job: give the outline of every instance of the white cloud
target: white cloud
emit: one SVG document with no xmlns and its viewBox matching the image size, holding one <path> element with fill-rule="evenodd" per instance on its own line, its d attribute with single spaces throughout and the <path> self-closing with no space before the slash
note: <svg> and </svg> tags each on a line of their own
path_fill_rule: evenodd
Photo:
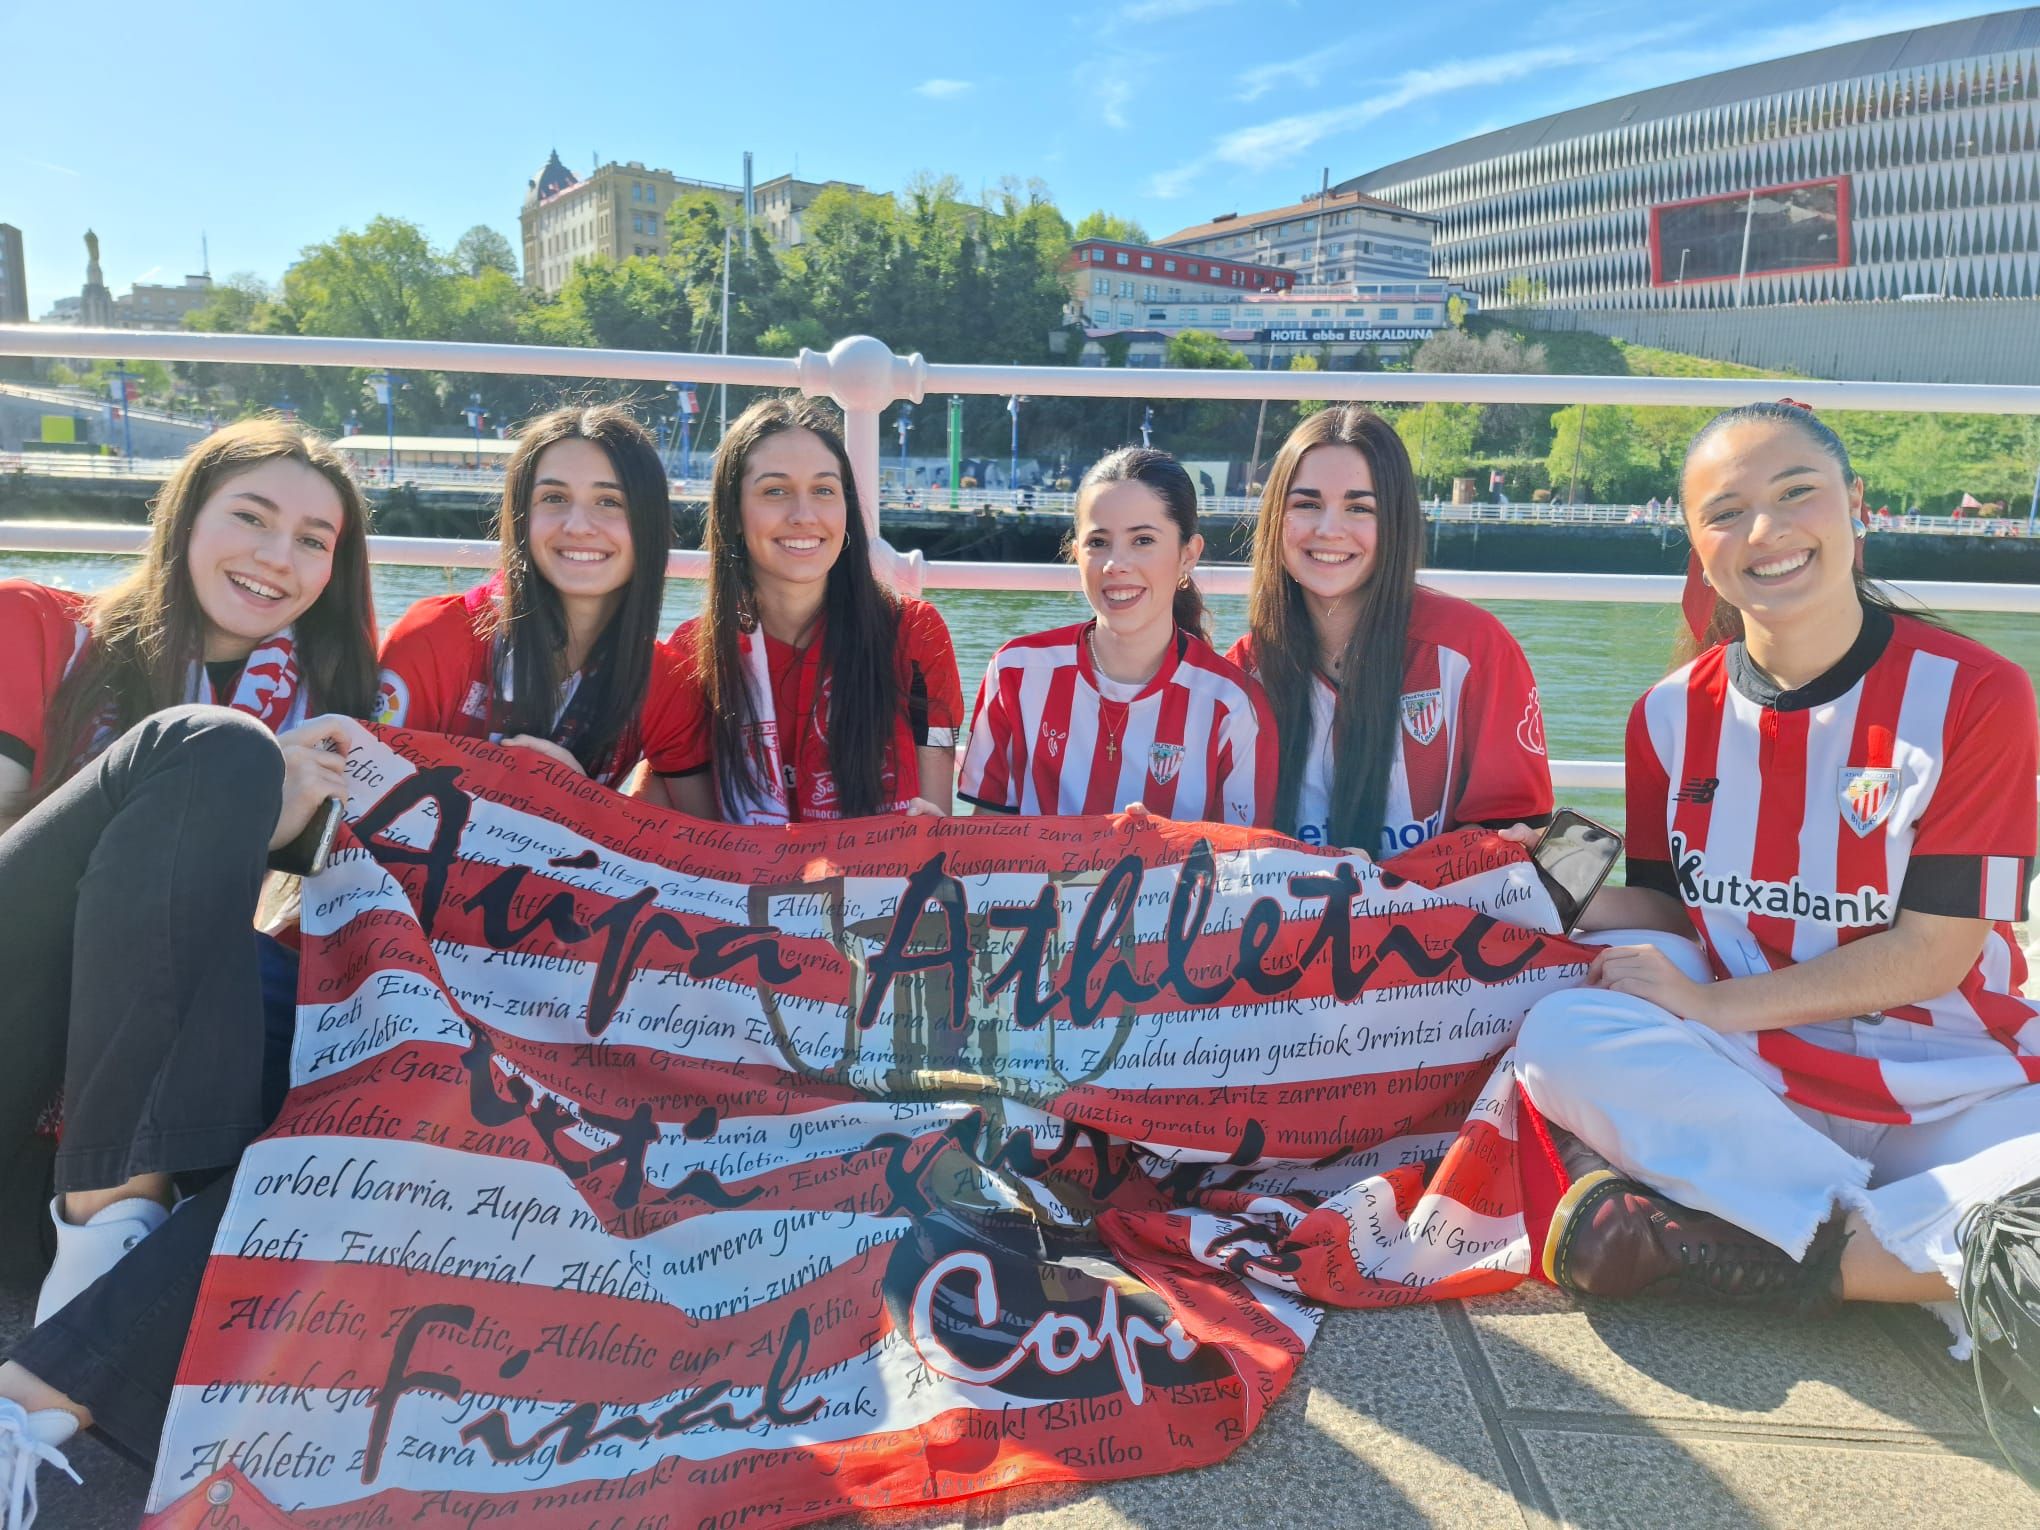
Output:
<svg viewBox="0 0 2040 1530">
<path fill-rule="evenodd" d="M 947 78 L 932 78 L 913 87 L 915 93 L 930 99 L 950 99 L 969 93 L 974 87 L 974 82 Z"/>
<path fill-rule="evenodd" d="M 1124 130 L 1130 125 L 1126 112 L 1133 94 L 1133 82 L 1124 76 L 1115 76 L 1104 81 L 1098 92 L 1099 109 L 1104 123 L 1115 129 Z"/>
<path fill-rule="evenodd" d="M 1234 4 L 1236 0 L 1130 0 L 1116 12 L 1116 19 L 1123 23 L 1139 24 L 1170 20 Z"/>
<path fill-rule="evenodd" d="M 1359 63 L 1369 38 L 1353 36 L 1293 57 L 1254 66 L 1238 76 L 1238 99 L 1250 102 L 1283 88 L 1313 90 L 1339 79 L 1343 104 L 1246 125 L 1217 136 L 1203 155 L 1150 176 L 1146 195 L 1166 199 L 1182 196 L 1202 175 L 1221 166 L 1263 173 L 1293 161 L 1320 143 L 1426 101 L 1531 80 L 1565 70 L 1563 80 L 1538 80 L 1559 89 L 1544 91 L 1509 122 L 1737 66 L 1940 23 L 1973 13 L 1971 0 L 1893 4 L 1844 4 L 1819 15 L 1794 17 L 1768 29 L 1708 29 L 1698 20 L 1672 22 L 1622 36 L 1618 9 L 1595 18 L 1569 11 L 1571 21 L 1590 21 L 1561 40 L 1494 55 L 1411 69 L 1386 81 L 1340 80 L 1341 68 Z M 1206 0 L 1139 0 L 1119 13 L 1147 4 L 1201 9 Z M 1472 128 L 1454 137 L 1478 136 Z"/>
<path fill-rule="evenodd" d="M 1321 84 L 1329 66 L 1351 57 L 1359 51 L 1362 39 L 1350 38 L 1292 59 L 1276 61 L 1249 69 L 1239 77 L 1239 100 L 1250 102 L 1286 83 L 1312 89 Z"/>
</svg>

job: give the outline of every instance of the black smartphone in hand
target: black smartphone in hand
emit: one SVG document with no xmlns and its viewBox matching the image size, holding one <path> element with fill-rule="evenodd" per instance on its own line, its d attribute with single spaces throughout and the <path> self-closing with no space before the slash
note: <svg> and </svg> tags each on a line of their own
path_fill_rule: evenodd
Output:
<svg viewBox="0 0 2040 1530">
<path fill-rule="evenodd" d="M 269 870 L 303 877 L 315 876 L 324 869 L 330 857 L 337 830 L 344 817 L 344 805 L 338 797 L 329 797 L 323 802 L 302 831 L 290 841 L 271 852 L 268 862 Z"/>
<path fill-rule="evenodd" d="M 1572 934 L 1583 912 L 1622 854 L 1622 837 L 1605 826 L 1572 810 L 1560 809 L 1530 855 L 1557 910 L 1564 934 Z"/>
</svg>

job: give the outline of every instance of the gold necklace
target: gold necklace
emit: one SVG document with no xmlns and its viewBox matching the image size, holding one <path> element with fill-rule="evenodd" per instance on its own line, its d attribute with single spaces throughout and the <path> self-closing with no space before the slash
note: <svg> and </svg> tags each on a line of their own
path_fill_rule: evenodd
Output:
<svg viewBox="0 0 2040 1530">
<path fill-rule="evenodd" d="M 1101 683 L 1108 677 L 1101 661 L 1095 639 L 1095 626 L 1086 629 L 1086 638 L 1098 683 L 1097 689 L 1101 721 L 1109 721 L 1112 709 L 1117 710 L 1117 723 L 1105 737 L 1105 750 L 1109 761 L 1116 762 L 1131 703 L 1109 700 L 1104 693 Z"/>
</svg>

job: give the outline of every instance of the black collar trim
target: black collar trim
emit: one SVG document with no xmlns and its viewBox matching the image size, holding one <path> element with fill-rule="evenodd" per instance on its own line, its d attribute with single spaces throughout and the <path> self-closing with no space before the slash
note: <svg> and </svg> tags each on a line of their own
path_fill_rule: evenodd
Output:
<svg viewBox="0 0 2040 1530">
<path fill-rule="evenodd" d="M 1726 658 L 1728 679 L 1738 693 L 1755 704 L 1781 712 L 1806 710 L 1838 700 L 1856 686 L 1885 652 L 1894 631 L 1892 615 L 1881 607 L 1864 605 L 1862 628 L 1848 651 L 1834 666 L 1801 688 L 1782 691 L 1749 657 L 1745 643 L 1739 639 L 1728 647 Z"/>
</svg>

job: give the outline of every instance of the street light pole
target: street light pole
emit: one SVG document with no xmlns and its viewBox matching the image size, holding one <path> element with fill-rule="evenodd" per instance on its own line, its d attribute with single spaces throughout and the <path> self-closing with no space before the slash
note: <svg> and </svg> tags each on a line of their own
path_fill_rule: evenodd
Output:
<svg viewBox="0 0 2040 1530">
<path fill-rule="evenodd" d="M 134 458 L 132 446 L 131 419 L 131 401 L 128 391 L 128 382 L 139 380 L 139 374 L 128 372 L 122 359 L 109 375 L 112 380 L 111 394 L 114 400 L 119 404 L 123 435 L 124 455 L 131 465 Z"/>
<path fill-rule="evenodd" d="M 962 395 L 949 395 L 947 423 L 948 438 L 950 507 L 955 509 L 960 507 L 960 486 L 963 410 Z"/>
<path fill-rule="evenodd" d="M 394 393 L 398 385 L 395 373 L 386 369 L 369 375 L 366 380 L 372 388 L 375 399 L 385 408 L 388 444 L 386 460 L 386 482 L 394 485 Z"/>
<path fill-rule="evenodd" d="M 487 412 L 481 408 L 481 394 L 473 391 L 470 396 L 470 405 L 464 413 L 473 433 L 475 442 L 474 467 L 478 471 L 481 466 L 480 447 L 481 427 L 487 416 Z"/>
<path fill-rule="evenodd" d="M 1145 406 L 1141 432 L 1142 444 L 1144 448 L 1151 448 L 1154 407 L 1150 404 Z"/>
<path fill-rule="evenodd" d="M 903 496 L 910 488 L 907 455 L 908 438 L 913 427 L 913 404 L 902 402 L 896 422 L 899 444 L 899 455 L 902 490 Z"/>
<path fill-rule="evenodd" d="M 1027 400 L 1023 396 L 1015 394 L 1009 397 L 1008 411 L 1011 417 L 1011 430 L 1008 493 L 1017 492 L 1017 436 L 1020 405 Z"/>
</svg>

